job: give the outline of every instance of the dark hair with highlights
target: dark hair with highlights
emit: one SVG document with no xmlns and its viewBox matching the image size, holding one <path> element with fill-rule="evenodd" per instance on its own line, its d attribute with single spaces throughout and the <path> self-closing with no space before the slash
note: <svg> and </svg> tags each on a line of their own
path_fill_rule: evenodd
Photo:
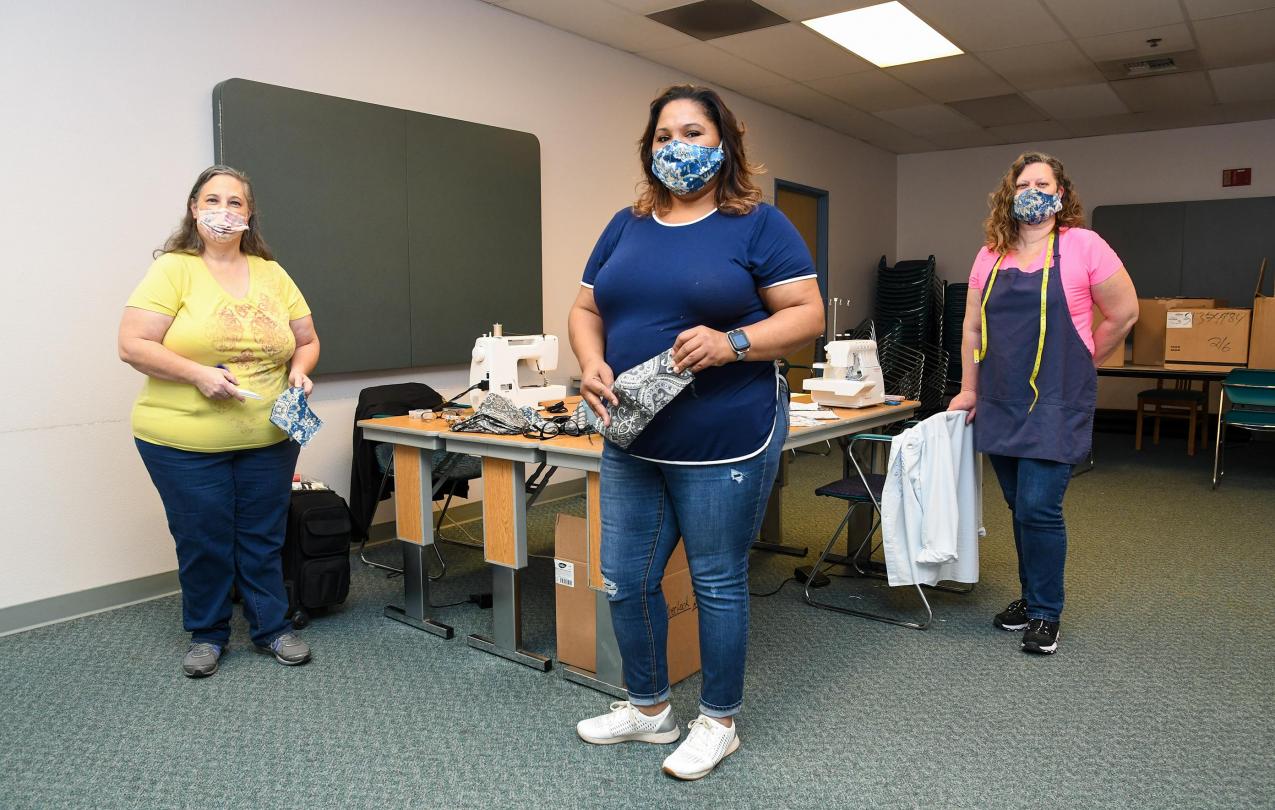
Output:
<svg viewBox="0 0 1275 810">
<path fill-rule="evenodd" d="M 667 213 L 672 207 L 672 194 L 655 175 L 651 167 L 653 151 L 652 143 L 662 110 L 670 101 L 686 99 L 697 103 L 705 112 L 720 133 L 724 159 L 716 177 L 715 195 L 718 209 L 727 214 L 743 215 L 752 211 L 762 200 L 762 192 L 752 181 L 752 176 L 764 171 L 764 167 L 748 163 L 743 140 L 745 129 L 716 92 L 708 88 L 689 85 L 676 85 L 668 88 L 651 102 L 648 122 L 639 142 L 639 152 L 644 178 L 639 185 L 639 195 L 631 210 L 638 216 Z"/>
<path fill-rule="evenodd" d="M 1025 152 L 1015 159 L 1002 179 L 1000 185 L 988 198 L 990 213 L 984 224 L 986 245 L 993 253 L 1006 254 L 1018 240 L 1019 222 L 1012 216 L 1017 180 L 1027 166 L 1036 163 L 1048 164 L 1053 172 L 1059 190 L 1063 191 L 1062 208 L 1055 216 L 1055 228 L 1082 227 L 1086 224 L 1083 209 L 1078 195 L 1065 171 L 1062 163 L 1056 157 L 1040 152 Z"/>
<path fill-rule="evenodd" d="M 270 261 L 274 260 L 274 256 L 261 234 L 258 213 L 250 180 L 243 172 L 225 165 L 214 165 L 202 171 L 196 180 L 187 198 L 183 219 L 178 227 L 169 237 L 163 247 L 155 252 L 155 256 L 170 252 L 201 255 L 206 246 L 199 232 L 191 209 L 204 185 L 215 176 L 222 175 L 233 177 L 243 183 L 245 203 L 251 213 L 247 223 L 249 229 L 243 232 L 240 241 L 240 251 L 247 255 L 256 256 Z"/>
</svg>

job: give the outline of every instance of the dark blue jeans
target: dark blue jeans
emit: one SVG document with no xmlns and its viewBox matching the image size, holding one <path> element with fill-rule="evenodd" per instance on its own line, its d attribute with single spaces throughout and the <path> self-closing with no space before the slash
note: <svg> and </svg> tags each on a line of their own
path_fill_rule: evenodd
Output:
<svg viewBox="0 0 1275 810">
<path fill-rule="evenodd" d="M 749 612 L 748 575 L 749 550 L 758 533 L 775 477 L 787 430 L 787 411 L 784 405 L 769 445 L 760 454 L 743 461 L 698 465 L 665 464 L 638 459 L 609 445 L 604 448 L 600 473 L 602 538 L 601 565 L 630 700 L 635 705 L 655 705 L 669 698 L 670 688 L 667 667 L 668 612 L 661 585 L 666 564 L 681 537 L 684 543 L 698 608 L 702 676 L 701 713 L 715 717 L 732 717 L 742 706 Z"/>
<path fill-rule="evenodd" d="M 183 600 L 183 624 L 195 642 L 210 642 L 225 646 L 230 638 L 232 584 L 237 582 L 254 644 L 266 645 L 293 628 L 286 615 L 288 602 L 282 574 L 281 555 L 291 494 L 291 481 L 300 447 L 290 440 L 257 449 L 208 453 L 187 451 L 135 440 L 140 454 L 165 507 L 170 531 L 175 541 Z"/>
<path fill-rule="evenodd" d="M 1013 517 L 1013 528 L 1019 564 L 1021 596 L 1028 604 L 1027 617 L 1059 622 L 1064 602 L 1064 573 L 1067 545 L 1067 538 L 1063 515 L 1063 499 L 1071 477 L 1072 465 L 1051 461 L 988 454 L 988 458 L 996 474 Z"/>
</svg>

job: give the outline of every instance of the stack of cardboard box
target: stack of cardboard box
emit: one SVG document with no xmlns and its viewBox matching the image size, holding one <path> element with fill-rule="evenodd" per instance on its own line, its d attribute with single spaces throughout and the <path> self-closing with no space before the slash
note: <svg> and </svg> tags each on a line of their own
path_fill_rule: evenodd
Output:
<svg viewBox="0 0 1275 810">
<path fill-rule="evenodd" d="M 1275 369 L 1275 296 L 1267 296 L 1263 290 L 1263 283 L 1268 260 L 1263 259 L 1259 273 L 1255 294 L 1252 316 L 1252 326 L 1249 353 L 1249 366 L 1253 368 Z"/>
</svg>

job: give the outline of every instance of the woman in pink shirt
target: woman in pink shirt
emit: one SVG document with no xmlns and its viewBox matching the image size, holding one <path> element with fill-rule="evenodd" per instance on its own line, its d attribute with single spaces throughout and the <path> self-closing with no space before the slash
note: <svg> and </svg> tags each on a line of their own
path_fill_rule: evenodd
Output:
<svg viewBox="0 0 1275 810">
<path fill-rule="evenodd" d="M 1118 256 L 1098 234 L 1084 228 L 1084 209 L 1060 161 L 1048 155 L 1028 152 L 1017 158 L 989 198 L 990 214 L 985 223 L 985 243 L 973 263 L 962 343 L 962 390 L 950 403 L 949 410 L 965 410 L 973 423 L 976 449 L 988 455 L 1012 514 L 1022 595 L 994 618 L 994 626 L 1009 631 L 1023 631 L 1022 650 L 1049 655 L 1057 650 L 1063 595 L 1066 537 L 1062 505 L 1073 465 L 1089 456 L 1096 399 L 1096 366 L 1122 343 L 1138 315 L 1136 291 Z M 1096 332 L 1092 330 L 1091 312 L 1095 304 L 1105 317 Z"/>
</svg>

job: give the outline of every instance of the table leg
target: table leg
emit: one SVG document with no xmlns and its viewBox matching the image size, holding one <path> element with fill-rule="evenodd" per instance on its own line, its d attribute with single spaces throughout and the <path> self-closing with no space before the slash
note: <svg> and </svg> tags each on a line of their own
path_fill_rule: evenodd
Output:
<svg viewBox="0 0 1275 810">
<path fill-rule="evenodd" d="M 475 634 L 468 637 L 468 645 L 541 671 L 548 671 L 553 663 L 547 657 L 521 649 L 521 570 L 527 566 L 525 465 L 521 462 L 492 458 L 483 458 L 484 499 L 483 504 L 485 558 L 492 567 L 493 589 L 492 636 Z"/>
<path fill-rule="evenodd" d="M 445 639 L 450 639 L 455 635 L 452 627 L 435 621 L 429 617 L 430 608 L 428 570 L 425 558 L 426 548 L 434 543 L 432 516 L 432 484 L 431 453 L 412 447 L 396 445 L 394 461 L 396 474 L 396 523 L 403 554 L 404 607 L 386 606 L 382 615 Z"/>
<path fill-rule="evenodd" d="M 754 550 L 783 554 L 798 557 L 805 557 L 808 553 L 808 548 L 785 545 L 780 542 L 783 536 L 782 521 L 782 489 L 786 485 L 787 473 L 788 455 L 785 451 L 781 455 L 778 474 L 767 503 L 759 536 L 752 546 Z"/>
</svg>

